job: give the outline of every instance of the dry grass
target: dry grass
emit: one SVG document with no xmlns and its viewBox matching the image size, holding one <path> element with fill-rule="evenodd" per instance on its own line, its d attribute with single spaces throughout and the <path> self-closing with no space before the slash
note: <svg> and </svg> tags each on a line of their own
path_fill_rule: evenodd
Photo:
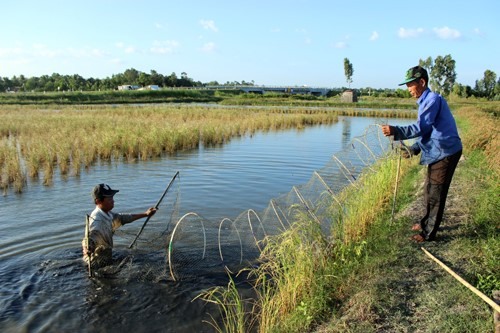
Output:
<svg viewBox="0 0 500 333">
<path fill-rule="evenodd" d="M 125 105 L 120 107 L 106 106 L 60 106 L 56 108 L 48 106 L 3 106 L 0 112 L 0 184 L 4 191 L 13 186 L 18 193 L 22 190 L 27 177 L 35 179 L 43 175 L 43 184 L 48 185 L 52 184 L 54 172 L 58 171 L 64 176 L 78 176 L 83 168 L 90 168 L 99 161 L 147 160 L 182 150 L 197 148 L 200 144 L 213 145 L 227 142 L 233 137 L 251 134 L 257 131 L 277 130 L 302 127 L 317 124 L 328 124 L 337 121 L 336 113 L 319 110 L 314 111 L 298 108 L 293 110 L 277 108 L 270 109 L 256 108 L 249 109 L 228 107 L 203 107 L 160 105 L 135 106 Z"/>
</svg>

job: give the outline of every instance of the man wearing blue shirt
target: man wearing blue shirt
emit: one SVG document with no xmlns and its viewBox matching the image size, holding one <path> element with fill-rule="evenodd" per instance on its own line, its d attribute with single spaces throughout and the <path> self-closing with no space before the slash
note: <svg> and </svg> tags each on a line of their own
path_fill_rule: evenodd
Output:
<svg viewBox="0 0 500 333">
<path fill-rule="evenodd" d="M 426 213 L 419 223 L 414 225 L 411 230 L 420 231 L 420 233 L 411 237 L 415 242 L 421 242 L 434 240 L 442 219 L 448 192 L 454 172 L 462 153 L 462 145 L 455 121 L 446 101 L 442 96 L 431 91 L 428 87 L 428 73 L 423 67 L 415 66 L 407 71 L 405 81 L 399 85 L 406 85 L 412 97 L 417 98 L 418 110 L 417 122 L 407 126 L 400 126 L 382 125 L 382 131 L 385 136 L 394 136 L 394 140 L 402 140 L 414 138 L 419 138 L 409 149 L 409 156 L 417 155 L 421 153 L 420 164 L 427 165 L 427 174 L 424 187 L 424 202 L 426 206 Z"/>
</svg>

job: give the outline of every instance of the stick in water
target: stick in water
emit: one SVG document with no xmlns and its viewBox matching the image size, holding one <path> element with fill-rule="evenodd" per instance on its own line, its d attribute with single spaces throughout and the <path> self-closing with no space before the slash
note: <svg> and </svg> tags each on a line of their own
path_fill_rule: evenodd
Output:
<svg viewBox="0 0 500 333">
<path fill-rule="evenodd" d="M 161 202 L 165 196 L 172 184 L 176 177 L 178 176 L 179 172 L 178 170 L 171 180 L 167 187 L 158 201 L 154 207 L 157 210 Z M 150 216 L 149 215 L 138 233 L 133 241 L 129 246 L 129 248 L 133 248 L 131 247 L 133 246 L 145 227 L 148 222 L 150 218 Z"/>
<path fill-rule="evenodd" d="M 87 252 L 88 252 L 89 246 L 90 226 L 89 228 L 90 221 L 89 223 L 90 217 L 87 213 L 86 217 L 86 221 L 85 238 Z M 91 278 L 93 274 L 92 275 L 91 260 L 91 253 L 87 254 L 88 258 L 88 274 L 89 278 Z"/>
</svg>

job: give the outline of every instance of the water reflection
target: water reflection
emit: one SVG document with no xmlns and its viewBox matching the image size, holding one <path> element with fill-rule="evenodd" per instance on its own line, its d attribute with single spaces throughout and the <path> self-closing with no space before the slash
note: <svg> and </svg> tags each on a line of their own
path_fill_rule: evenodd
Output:
<svg viewBox="0 0 500 333">
<path fill-rule="evenodd" d="M 348 145 L 352 138 L 351 133 L 351 118 L 347 117 L 345 117 L 341 119 L 342 129 L 342 138 L 341 143 L 342 141 L 342 146 L 344 147 Z"/>
</svg>

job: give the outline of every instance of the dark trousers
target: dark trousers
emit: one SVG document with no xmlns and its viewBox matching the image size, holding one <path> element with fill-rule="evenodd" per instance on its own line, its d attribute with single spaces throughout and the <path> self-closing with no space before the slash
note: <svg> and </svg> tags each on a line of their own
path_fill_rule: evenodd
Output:
<svg viewBox="0 0 500 333">
<path fill-rule="evenodd" d="M 427 240 L 433 240 L 435 237 L 442 220 L 448 192 L 454 172 L 463 151 L 460 151 L 428 166 L 426 179 L 424 187 L 424 201 L 426 208 L 426 214 L 420 222 L 422 230 L 421 235 Z"/>
</svg>

